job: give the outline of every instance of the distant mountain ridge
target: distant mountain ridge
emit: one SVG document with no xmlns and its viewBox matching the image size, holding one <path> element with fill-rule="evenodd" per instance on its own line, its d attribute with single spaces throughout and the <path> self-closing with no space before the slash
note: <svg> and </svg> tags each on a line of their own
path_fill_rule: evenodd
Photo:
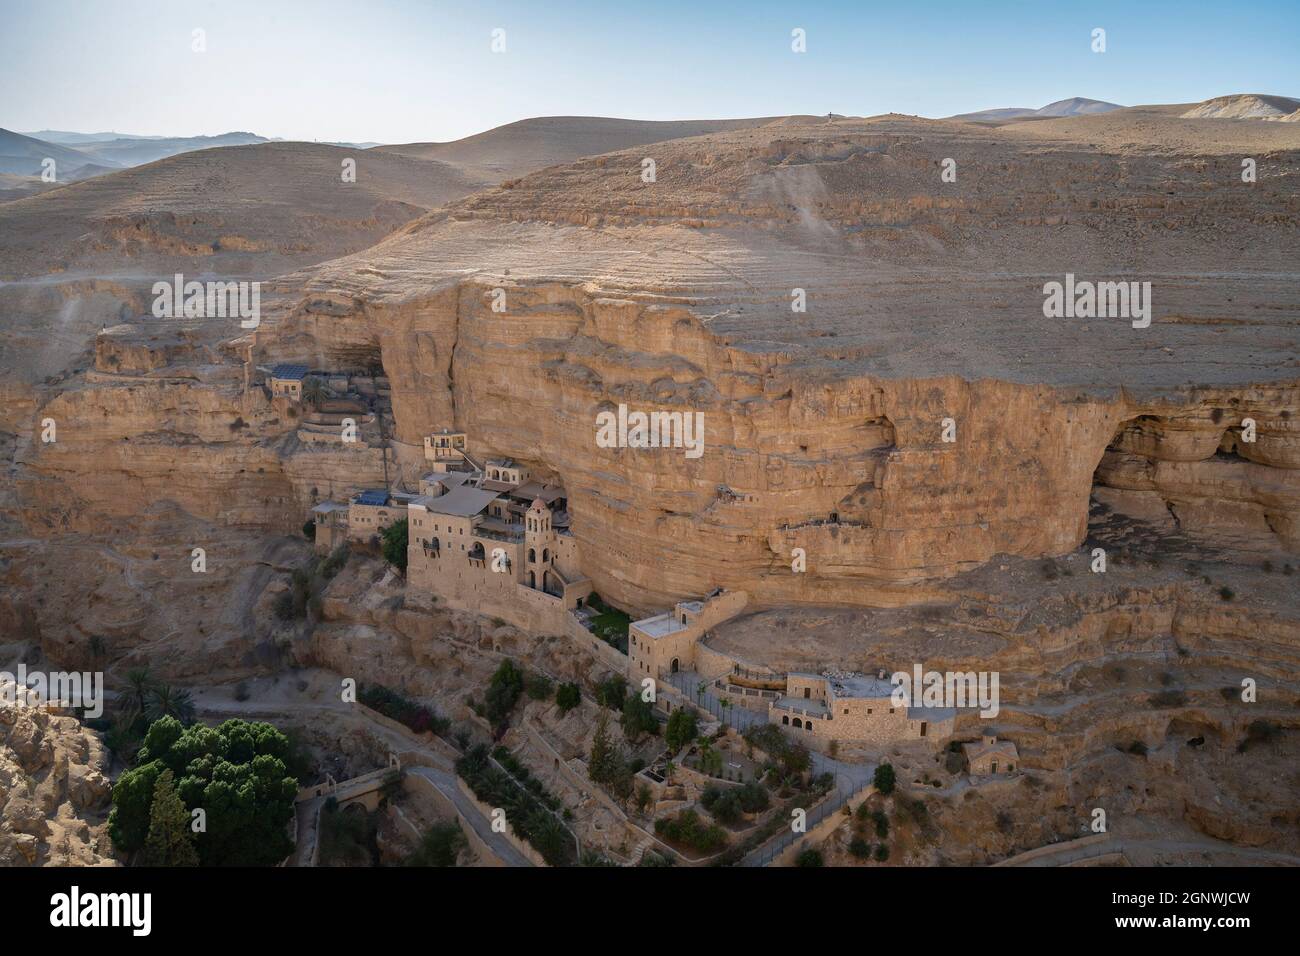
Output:
<svg viewBox="0 0 1300 956">
<path fill-rule="evenodd" d="M 1059 118 L 1108 112 L 1112 110 L 1126 108 L 1118 104 L 1081 97 L 1074 97 L 1053 102 L 1039 109 L 1025 108 L 998 108 L 957 115 L 949 118 L 977 122 L 987 122 L 1010 121 L 1035 118 Z"/>
</svg>

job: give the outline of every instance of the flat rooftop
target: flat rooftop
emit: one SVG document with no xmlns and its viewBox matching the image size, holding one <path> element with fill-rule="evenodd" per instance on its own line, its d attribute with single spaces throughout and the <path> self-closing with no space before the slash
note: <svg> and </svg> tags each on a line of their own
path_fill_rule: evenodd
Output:
<svg viewBox="0 0 1300 956">
<path fill-rule="evenodd" d="M 685 630 L 685 626 L 675 616 L 673 612 L 665 612 L 653 617 L 633 622 L 631 625 L 651 639 L 658 639 Z"/>
<path fill-rule="evenodd" d="M 445 494 L 437 497 L 425 496 L 420 503 L 428 512 L 461 517 L 470 517 L 480 514 L 498 496 L 495 492 L 487 491 L 463 484 L 450 490 Z"/>
</svg>

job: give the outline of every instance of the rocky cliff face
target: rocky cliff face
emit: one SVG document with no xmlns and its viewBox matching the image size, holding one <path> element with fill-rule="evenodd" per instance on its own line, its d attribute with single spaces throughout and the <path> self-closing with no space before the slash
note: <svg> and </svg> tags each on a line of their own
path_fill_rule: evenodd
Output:
<svg viewBox="0 0 1300 956">
<path fill-rule="evenodd" d="M 0 701 L 0 866 L 75 866 L 116 864 L 106 826 L 110 792 L 107 753 L 96 735 L 83 729 L 76 718 L 55 715 L 42 708 Z"/>
<path fill-rule="evenodd" d="M 588 573 L 609 597 L 642 610 L 722 584 L 782 602 L 898 603 L 922 597 L 930 583 L 1003 554 L 1060 554 L 1083 542 L 1093 486 L 1156 494 L 1182 522 L 1260 552 L 1295 551 L 1299 480 L 1296 453 L 1300 392 L 1294 366 L 1296 292 L 1270 251 L 1255 259 L 1255 239 L 1297 249 L 1296 152 L 1274 155 L 1266 189 L 1238 196 L 1223 157 L 1127 158 L 1072 142 L 1032 149 L 965 126 L 888 120 L 785 132 L 764 128 L 656 145 L 657 181 L 643 182 L 639 154 L 617 153 L 550 170 L 455 204 L 363 254 L 287 280 L 258 347 L 328 365 L 379 355 L 392 382 L 398 439 L 416 446 L 431 429 L 452 423 L 473 435 L 478 451 L 516 456 L 565 482 Z M 1046 319 L 1042 285 L 1065 274 L 1153 282 L 1153 324 L 1127 317 Z M 595 416 L 620 404 L 639 410 L 703 414 L 705 453 L 696 459 L 677 449 L 599 448 Z M 1123 449 L 1136 440 L 1160 474 L 1138 479 Z M 1193 262 L 1231 261 L 1256 273 L 1200 277 Z M 938 178 L 942 158 L 967 155 L 950 192 Z M 808 574 L 788 574 L 793 548 L 807 552 Z M 1144 507 L 1158 499 L 1111 495 L 1112 506 Z M 1256 422 L 1250 445 L 1239 439 L 1245 420 Z"/>
</svg>

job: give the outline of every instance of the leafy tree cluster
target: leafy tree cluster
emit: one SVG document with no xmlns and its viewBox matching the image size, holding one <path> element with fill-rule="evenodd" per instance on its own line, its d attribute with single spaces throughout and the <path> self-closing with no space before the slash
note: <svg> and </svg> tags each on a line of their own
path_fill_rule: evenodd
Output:
<svg viewBox="0 0 1300 956">
<path fill-rule="evenodd" d="M 806 747 L 799 743 L 790 741 L 775 725 L 765 724 L 751 729 L 745 733 L 745 739 L 752 745 L 766 752 L 786 776 L 800 776 L 807 773 L 811 765 L 811 757 Z"/>
<path fill-rule="evenodd" d="M 877 791 L 883 795 L 887 796 L 894 792 L 896 781 L 895 771 L 890 763 L 883 763 L 876 768 L 873 777 L 873 783 Z"/>
<path fill-rule="evenodd" d="M 359 702 L 383 715 L 400 723 L 417 733 L 428 731 L 440 736 L 445 735 L 450 728 L 450 720 L 438 714 L 435 710 L 410 700 L 399 693 L 381 685 L 363 685 L 358 694 Z"/>
<path fill-rule="evenodd" d="M 534 777 L 526 766 L 515 757 L 506 747 L 499 745 L 492 750 L 492 757 L 520 784 L 553 811 L 562 810 L 562 802 L 547 791 L 541 781 Z"/>
<path fill-rule="evenodd" d="M 728 843 L 727 833 L 716 824 L 706 824 L 695 811 L 687 809 L 681 812 L 675 817 L 664 817 L 656 821 L 655 828 L 656 834 L 669 842 L 690 848 L 700 853 L 709 853 L 720 849 Z"/>
<path fill-rule="evenodd" d="M 480 744 L 470 749 L 456 764 L 456 771 L 480 800 L 491 806 L 505 808 L 507 821 L 512 829 L 531 844 L 550 865 L 557 866 L 569 865 L 574 861 L 575 845 L 572 836 L 560 821 L 531 789 L 525 789 L 516 783 L 509 774 L 491 765 L 487 748 Z"/>
<path fill-rule="evenodd" d="M 525 679 L 523 671 L 507 658 L 502 661 L 490 680 L 485 696 L 485 716 L 494 727 L 499 727 L 508 719 L 524 689 Z"/>
<path fill-rule="evenodd" d="M 267 866 L 280 862 L 293 848 L 286 829 L 292 817 L 297 784 L 284 765 L 290 751 L 290 741 L 270 724 L 231 719 L 214 728 L 199 724 L 186 727 L 174 717 L 164 716 L 149 726 L 135 766 L 122 774 L 114 787 L 108 829 L 116 847 L 126 853 L 145 848 L 152 825 L 154 800 L 159 796 L 159 779 L 169 770 L 175 781 L 175 791 L 189 815 L 201 808 L 207 817 L 205 831 L 192 834 L 200 862 L 206 866 L 228 865 Z M 163 785 L 165 828 L 170 833 L 176 815 Z M 169 837 L 161 844 L 176 850 L 175 841 Z"/>
<path fill-rule="evenodd" d="M 597 684 L 595 698 L 597 703 L 613 711 L 622 712 L 627 695 L 628 682 L 624 676 L 614 675 Z"/>
<path fill-rule="evenodd" d="M 709 786 L 701 796 L 701 804 L 721 823 L 730 825 L 739 822 L 743 813 L 758 813 L 769 808 L 770 798 L 767 789 L 760 784 L 751 782 L 738 787 Z"/>
<path fill-rule="evenodd" d="M 679 708 L 669 716 L 665 733 L 665 740 L 670 751 L 676 753 L 698 736 L 698 726 L 696 717 L 694 712 L 686 708 Z"/>
<path fill-rule="evenodd" d="M 602 712 L 598 717 L 591 751 L 588 762 L 588 775 L 595 782 L 602 786 L 619 800 L 626 801 L 632 797 L 634 772 L 625 752 L 609 735 L 609 717 Z"/>
<path fill-rule="evenodd" d="M 423 834 L 419 846 L 404 862 L 405 866 L 422 867 L 456 867 L 460 853 L 468 846 L 468 841 L 464 834 L 456 823 L 436 823 Z"/>
<path fill-rule="evenodd" d="M 383 556 L 388 563 L 404 574 L 407 568 L 409 532 L 408 520 L 404 518 L 395 522 L 383 530 L 381 537 L 381 548 Z"/>
</svg>

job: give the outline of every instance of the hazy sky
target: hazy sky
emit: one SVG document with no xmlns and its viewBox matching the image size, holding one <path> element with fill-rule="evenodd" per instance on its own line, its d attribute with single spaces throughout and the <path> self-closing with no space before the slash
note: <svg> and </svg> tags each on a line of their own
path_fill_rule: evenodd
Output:
<svg viewBox="0 0 1300 956">
<path fill-rule="evenodd" d="M 452 139 L 528 116 L 577 114 L 659 119 L 761 116 L 797 113 L 869 115 L 891 111 L 934 116 L 1001 106 L 1034 106 L 1076 95 L 1126 104 L 1196 101 L 1231 92 L 1258 92 L 1300 96 L 1300 4 L 1295 0 L 1244 3 L 895 0 L 891 2 L 718 3 L 641 0 L 446 3 L 423 0 L 0 0 L 0 127 L 194 136 L 236 130 L 294 139 L 400 142 Z M 791 30 L 806 30 L 807 53 L 791 52 Z M 1091 52 L 1091 31 L 1106 29 L 1107 52 Z M 491 33 L 504 29 L 506 53 L 491 52 Z M 192 30 L 205 30 L 206 52 L 193 52 Z"/>
</svg>

